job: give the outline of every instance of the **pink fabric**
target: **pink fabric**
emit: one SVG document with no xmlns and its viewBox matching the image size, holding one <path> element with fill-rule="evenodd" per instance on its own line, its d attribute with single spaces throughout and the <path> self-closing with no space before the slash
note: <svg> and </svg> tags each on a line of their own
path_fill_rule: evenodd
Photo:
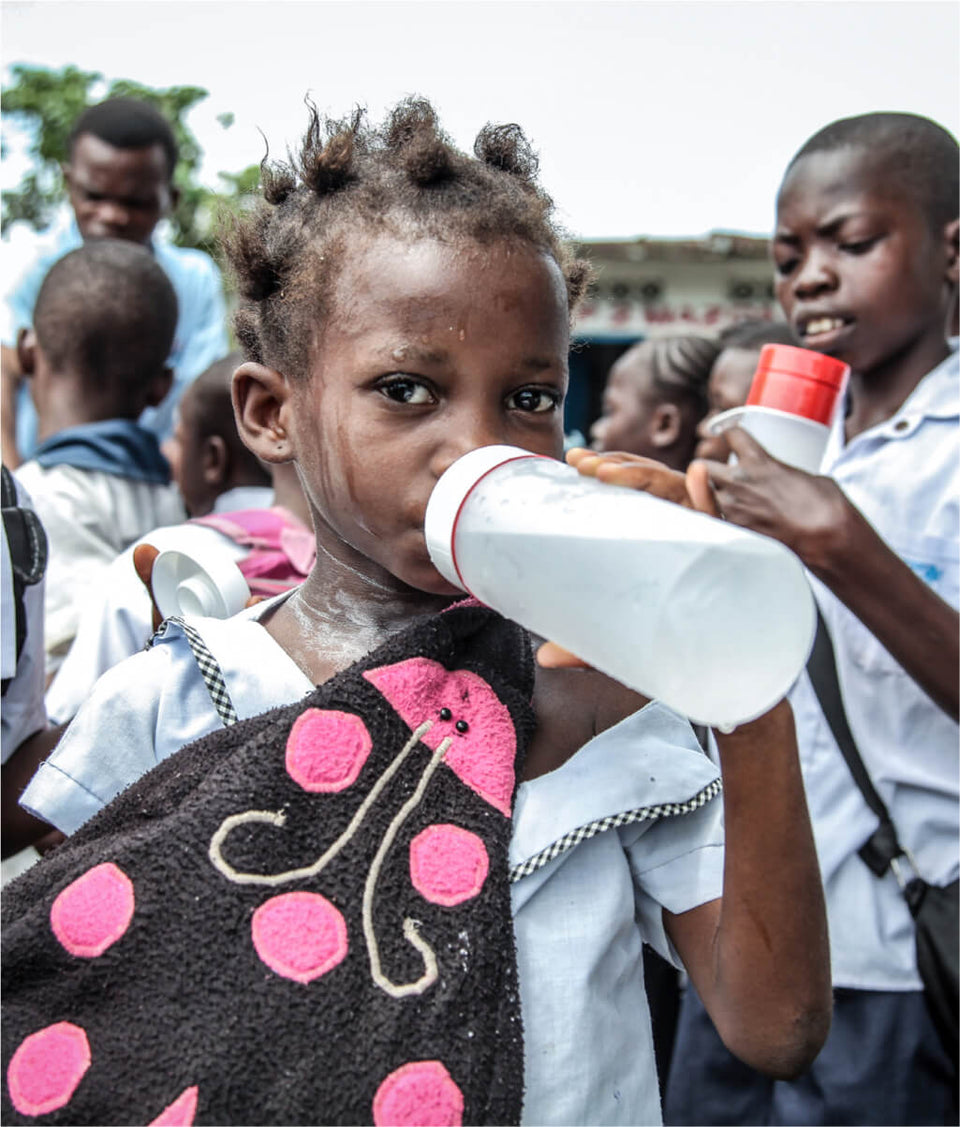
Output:
<svg viewBox="0 0 960 1127">
<path fill-rule="evenodd" d="M 124 935 L 133 917 L 135 904 L 134 888 L 126 874 L 113 863 L 104 863 L 96 866 L 67 886 L 56 898 L 51 908 L 50 921 L 54 934 L 66 951 L 78 957 L 91 958 L 99 956 Z"/>
<path fill-rule="evenodd" d="M 84 1030 L 69 1022 L 61 1022 L 42 1029 L 27 1037 L 20 1045 L 11 1059 L 7 1075 L 9 1094 L 14 1105 L 23 1115 L 36 1116 L 47 1114 L 64 1106 L 69 1102 L 91 1063 L 90 1047 Z"/>
<path fill-rule="evenodd" d="M 458 1127 L 462 1123 L 464 1100 L 461 1091 L 442 1063 L 438 1061 L 419 1061 L 405 1064 L 387 1076 L 378 1089 L 373 1102 L 373 1121 L 376 1127 Z"/>
<path fill-rule="evenodd" d="M 355 781 L 366 761 L 372 747 L 372 740 L 362 719 L 356 715 L 338 711 L 309 708 L 295 721 L 287 741 L 285 761 L 287 773 L 307 792 L 337 792 L 347 788 Z"/>
<path fill-rule="evenodd" d="M 225 514 L 212 514 L 194 519 L 190 522 L 215 529 L 239 545 L 250 548 L 250 553 L 236 564 L 254 595 L 270 595 L 286 590 L 302 581 L 312 569 L 316 555 L 315 533 L 284 508 L 276 506 L 268 509 L 241 510 Z"/>
<path fill-rule="evenodd" d="M 192 1127 L 194 1122 L 198 1099 L 198 1086 L 188 1088 L 156 1118 L 150 1122 L 149 1127 Z"/>
<path fill-rule="evenodd" d="M 412 730 L 429 719 L 433 725 L 423 738 L 423 743 L 434 751 L 448 735 L 454 740 L 443 761 L 464 783 L 506 816 L 510 815 L 513 790 L 516 735 L 509 712 L 484 679 L 468 670 L 449 671 L 435 660 L 417 657 L 366 672 L 362 675 L 378 688 Z M 440 718 L 441 709 L 448 709 L 452 715 L 447 721 Z M 457 728 L 457 722 L 467 726 L 464 732 Z"/>
<path fill-rule="evenodd" d="M 347 954 L 348 944 L 346 923 L 340 911 L 322 895 L 303 891 L 297 891 L 276 896 L 260 905 L 253 914 L 252 923 L 253 944 L 261 960 L 280 976 L 302 983 L 307 983 L 323 975 L 340 963 Z"/>
<path fill-rule="evenodd" d="M 455 906 L 477 895 L 482 888 L 489 870 L 489 860 L 486 847 L 479 836 L 463 828 L 450 824 L 438 824 L 427 827 L 414 838 L 410 845 L 410 863 L 411 881 L 419 893 L 430 902 L 445 906 Z"/>
</svg>

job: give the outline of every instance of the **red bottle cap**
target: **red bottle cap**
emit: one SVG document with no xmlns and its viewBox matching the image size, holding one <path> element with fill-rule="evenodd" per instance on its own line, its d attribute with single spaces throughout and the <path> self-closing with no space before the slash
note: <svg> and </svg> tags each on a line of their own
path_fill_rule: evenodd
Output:
<svg viewBox="0 0 960 1127">
<path fill-rule="evenodd" d="M 778 344 L 768 344 L 763 347 L 747 400 L 747 405 L 768 407 L 801 416 L 829 426 L 850 370 L 848 365 L 836 359 L 808 349 Z"/>
</svg>

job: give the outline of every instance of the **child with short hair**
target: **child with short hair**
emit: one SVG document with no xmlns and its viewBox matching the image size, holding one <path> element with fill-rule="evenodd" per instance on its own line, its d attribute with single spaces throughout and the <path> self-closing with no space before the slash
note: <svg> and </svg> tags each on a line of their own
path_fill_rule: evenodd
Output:
<svg viewBox="0 0 960 1127">
<path fill-rule="evenodd" d="M 708 429 L 710 421 L 719 413 L 741 406 L 746 402 L 763 346 L 767 344 L 781 344 L 799 347 L 799 342 L 788 324 L 782 321 L 749 320 L 730 326 L 721 333 L 718 339 L 719 353 L 710 372 L 707 387 L 707 410 L 697 427 L 697 444 L 693 454 L 696 458 L 726 461 L 731 453 L 724 434 L 711 434 Z"/>
<path fill-rule="evenodd" d="M 610 369 L 604 390 L 601 416 L 591 427 L 592 448 L 601 451 L 625 451 L 656 459 L 673 469 L 685 470 L 692 457 L 697 438 L 697 426 L 707 409 L 707 382 L 719 351 L 717 343 L 709 338 L 692 334 L 679 334 L 645 340 L 631 347 Z"/>
<path fill-rule="evenodd" d="M 30 494 L 49 541 L 49 566 L 46 582 L 45 633 L 48 675 L 55 672 L 73 640 L 81 606 L 96 590 L 104 569 L 116 555 L 149 529 L 183 519 L 183 507 L 155 435 L 136 422 L 144 408 L 159 403 L 169 390 L 172 375 L 166 364 L 177 321 L 177 300 L 171 283 L 146 249 L 126 241 L 105 239 L 86 244 L 58 261 L 45 277 L 35 305 L 33 328 L 19 336 L 18 349 L 22 370 L 30 376 L 39 422 L 39 444 L 32 459 L 18 468 L 17 477 Z"/>
<path fill-rule="evenodd" d="M 213 364 L 188 387 L 180 401 L 173 436 L 163 447 L 192 519 L 181 524 L 149 530 L 110 563 L 98 594 L 83 608 L 74 642 L 46 694 L 47 711 L 56 724 L 71 720 L 101 675 L 114 665 L 144 648 L 158 623 L 148 590 L 139 578 L 135 555 L 143 544 L 155 554 L 172 548 L 199 557 L 213 555 L 237 563 L 255 598 L 277 594 L 304 580 L 315 559 L 315 544 L 308 509 L 293 465 L 273 465 L 269 471 L 240 440 L 232 407 L 232 374 L 244 359 L 236 352 Z"/>
<path fill-rule="evenodd" d="M 302 586 L 229 619 L 168 623 L 154 647 L 106 673 L 23 799 L 27 806 L 75 835 L 5 894 L 4 1115 L 11 1121 L 62 1106 L 65 1115 L 222 1122 L 526 1123 L 657 1123 L 661 1115 L 640 963 L 643 940 L 688 969 L 735 1052 L 780 1076 L 806 1067 L 825 1037 L 830 1006 L 821 892 L 787 704 L 718 738 L 725 796 L 722 819 L 717 774 L 683 718 L 594 672 L 535 667 L 527 633 L 454 589 L 431 564 L 423 534 L 424 509 L 436 480 L 464 452 L 502 442 L 556 459 L 562 452 L 570 319 L 588 272 L 565 251 L 520 128 L 486 126 L 470 158 L 450 146 L 425 101 L 398 105 L 381 128 L 321 120 L 315 110 L 295 167 L 264 171 L 265 206 L 236 227 L 229 248 L 243 301 L 235 325 L 249 360 L 234 375 L 235 409 L 244 441 L 267 463 L 296 463 L 315 525 L 318 562 Z M 84 932 L 93 902 L 112 904 L 106 923 Z M 36 934 L 49 938 L 38 964 Z"/>
<path fill-rule="evenodd" d="M 696 461 L 687 475 L 694 498 L 726 519 L 778 538 L 796 552 L 814 576 L 814 590 L 833 644 L 846 718 L 865 767 L 888 810 L 909 860 L 928 883 L 947 886 L 958 876 L 958 533 L 960 529 L 960 460 L 958 456 L 958 358 L 944 337 L 958 280 L 958 151 L 956 139 L 928 118 L 903 113 L 873 113 L 834 122 L 815 134 L 790 162 L 779 190 L 773 249 L 778 299 L 800 344 L 845 361 L 852 369 L 846 408 L 835 422 L 819 477 L 776 462 L 741 429 L 726 433 L 738 465 Z M 757 1075 L 727 1054 L 695 998 L 685 1001 L 666 1111 L 671 1123 L 956 1123 L 956 1065 L 940 1042 L 927 1009 L 917 966 L 914 920 L 890 866 L 878 877 L 861 854 L 879 827 L 842 756 L 807 674 L 791 692 L 806 788 L 815 830 L 829 914 L 835 1006 L 831 1035 L 809 1073 L 790 1083 Z"/>
</svg>

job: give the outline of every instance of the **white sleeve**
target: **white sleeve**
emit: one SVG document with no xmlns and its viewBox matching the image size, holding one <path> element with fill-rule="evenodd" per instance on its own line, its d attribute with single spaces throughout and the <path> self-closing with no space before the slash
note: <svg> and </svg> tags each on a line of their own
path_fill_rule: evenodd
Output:
<svg viewBox="0 0 960 1127">
<path fill-rule="evenodd" d="M 21 806 L 66 833 L 72 833 L 129 785 L 185 744 L 221 726 L 190 650 L 185 642 L 181 645 L 162 644 L 125 660 L 102 676 L 47 761 L 43 762 L 21 797 Z"/>
<path fill-rule="evenodd" d="M 656 822 L 625 827 L 619 831 L 633 874 L 635 889 L 637 917 L 644 939 L 662 956 L 679 968 L 684 964 L 668 939 L 663 925 L 662 910 L 681 913 L 722 896 L 724 851 L 723 810 L 722 797 L 717 796 L 693 812 L 660 818 Z"/>
</svg>

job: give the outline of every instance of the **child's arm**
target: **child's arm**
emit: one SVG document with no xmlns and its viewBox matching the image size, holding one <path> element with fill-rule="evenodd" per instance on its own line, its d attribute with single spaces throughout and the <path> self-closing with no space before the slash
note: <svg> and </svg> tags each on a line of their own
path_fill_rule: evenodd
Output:
<svg viewBox="0 0 960 1127">
<path fill-rule="evenodd" d="M 764 716 L 727 734 L 716 732 L 724 784 L 725 851 L 723 897 L 678 916 L 665 912 L 665 927 L 724 1042 L 733 1053 L 757 1069 L 781 1078 L 796 1076 L 812 1062 L 827 1036 L 831 1012 L 831 971 L 823 892 L 799 765 L 792 711 L 783 701 Z"/>
<path fill-rule="evenodd" d="M 688 489 L 697 508 L 720 513 L 729 521 L 776 538 L 792 549 L 809 568 L 857 617 L 936 704 L 955 720 L 960 714 L 960 619 L 956 610 L 937 595 L 885 543 L 832 479 L 803 473 L 771 458 L 744 430 L 733 429 L 726 436 L 739 461 L 732 466 L 711 462 L 693 463 L 687 475 Z"/>
</svg>

